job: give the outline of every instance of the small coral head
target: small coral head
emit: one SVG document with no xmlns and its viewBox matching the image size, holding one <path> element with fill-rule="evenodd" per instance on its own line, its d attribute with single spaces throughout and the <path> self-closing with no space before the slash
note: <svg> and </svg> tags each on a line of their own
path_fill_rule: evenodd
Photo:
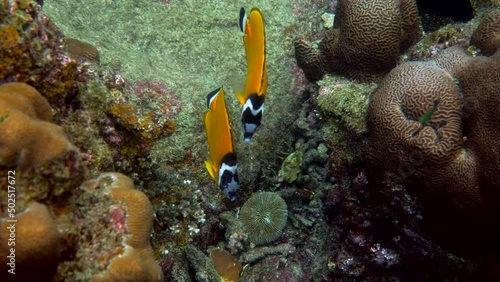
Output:
<svg viewBox="0 0 500 282">
<path fill-rule="evenodd" d="M 286 225 L 288 212 L 286 203 L 277 193 L 269 192 L 260 192 L 251 197 L 242 207 L 240 213 L 240 218 L 248 234 L 251 241 L 256 244 L 266 244 L 278 239 L 281 235 L 283 230 Z"/>
</svg>

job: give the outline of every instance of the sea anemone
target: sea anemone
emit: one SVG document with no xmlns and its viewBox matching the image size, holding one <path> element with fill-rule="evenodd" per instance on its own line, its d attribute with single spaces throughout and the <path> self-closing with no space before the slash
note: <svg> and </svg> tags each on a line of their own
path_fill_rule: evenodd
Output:
<svg viewBox="0 0 500 282">
<path fill-rule="evenodd" d="M 252 196 L 242 207 L 240 213 L 240 218 L 248 234 L 250 241 L 258 245 L 269 243 L 280 237 L 287 221 L 287 206 L 285 202 L 277 193 L 269 192 L 261 192 Z"/>
</svg>

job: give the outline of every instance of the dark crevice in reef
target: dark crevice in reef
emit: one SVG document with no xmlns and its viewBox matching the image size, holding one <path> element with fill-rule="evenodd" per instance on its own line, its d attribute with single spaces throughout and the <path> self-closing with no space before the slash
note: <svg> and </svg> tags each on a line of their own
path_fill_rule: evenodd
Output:
<svg viewBox="0 0 500 282">
<path fill-rule="evenodd" d="M 425 32 L 432 32 L 447 24 L 455 22 L 467 22 L 473 18 L 473 10 L 469 0 L 416 0 L 422 23 L 422 26 Z"/>
</svg>

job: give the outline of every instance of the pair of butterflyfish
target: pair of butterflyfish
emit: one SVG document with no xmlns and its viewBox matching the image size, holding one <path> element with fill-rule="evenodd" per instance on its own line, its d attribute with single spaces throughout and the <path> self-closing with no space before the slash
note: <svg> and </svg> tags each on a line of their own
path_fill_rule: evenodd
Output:
<svg viewBox="0 0 500 282">
<path fill-rule="evenodd" d="M 258 8 L 252 8 L 249 15 L 241 7 L 238 24 L 243 36 L 248 67 L 245 86 L 242 92 L 237 92 L 235 97 L 243 104 L 241 118 L 243 129 L 243 136 L 245 141 L 249 142 L 261 121 L 267 87 L 267 76 L 264 23 L 262 14 Z M 230 200 L 234 201 L 239 184 L 237 169 L 237 160 L 234 148 L 229 120 L 228 112 L 226 107 L 223 88 L 221 87 L 207 94 L 207 110 L 204 115 L 204 122 L 209 148 L 209 159 L 204 162 L 210 175 L 217 183 L 220 188 Z"/>
</svg>

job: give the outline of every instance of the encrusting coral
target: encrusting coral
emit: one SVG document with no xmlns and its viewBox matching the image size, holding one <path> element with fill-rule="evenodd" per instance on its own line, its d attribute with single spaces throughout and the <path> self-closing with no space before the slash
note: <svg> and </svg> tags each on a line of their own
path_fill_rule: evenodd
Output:
<svg viewBox="0 0 500 282">
<path fill-rule="evenodd" d="M 240 218 L 248 234 L 250 241 L 256 244 L 264 244 L 272 242 L 280 237 L 287 221 L 288 213 L 286 202 L 276 193 L 272 192 L 261 192 L 254 195 L 244 203 L 240 211 Z"/>
<path fill-rule="evenodd" d="M 384 75 L 396 66 L 400 54 L 404 52 L 421 35 L 420 23 L 416 4 L 414 0 L 395 1 L 343 0 L 338 3 L 335 29 L 328 30 L 319 45 L 319 50 L 309 44 L 302 38 L 297 38 L 294 43 L 297 63 L 304 71 L 309 81 L 319 81 L 325 73 L 341 73 L 353 78 L 364 80 L 372 80 Z"/>
<path fill-rule="evenodd" d="M 17 222 L 11 223 L 6 220 L 10 218 L 0 218 L 0 241 L 2 245 L 0 249 L 0 280 L 5 281 L 52 281 L 57 269 L 60 258 L 60 239 L 56 224 L 45 205 L 33 201 L 24 212 L 19 213 L 16 217 Z M 14 269 L 15 275 L 6 271 L 10 269 Z M 16 244 L 7 246 L 7 242 L 13 242 Z M 11 261 L 12 254 L 14 257 L 13 264 L 9 264 Z M 13 225 L 15 229 L 8 229 Z M 10 236 L 12 231 L 15 237 Z M 11 253 L 11 248 L 16 251 Z M 7 239 L 12 237 L 14 241 Z"/>
<path fill-rule="evenodd" d="M 412 188 L 420 196 L 427 222 L 437 233 L 444 244 L 457 250 L 470 251 L 498 241 L 500 226 L 494 219 L 500 215 L 497 203 L 500 195 L 495 189 L 500 184 L 498 160 L 500 147 L 498 130 L 500 123 L 497 113 L 500 102 L 500 56 L 498 52 L 490 57 L 467 57 L 465 51 L 457 47 L 452 47 L 441 52 L 434 60 L 426 62 L 407 62 L 391 71 L 371 97 L 367 120 L 369 143 L 367 151 L 368 177 L 374 183 L 402 183 Z"/>
<path fill-rule="evenodd" d="M 238 262 L 234 256 L 233 256 L 227 251 L 223 249 L 215 249 L 210 252 L 210 257 L 214 264 L 214 266 L 222 281 L 227 282 L 231 281 L 234 282 L 239 282 L 239 276 L 242 270 L 242 265 Z"/>
<path fill-rule="evenodd" d="M 0 165 L 16 166 L 22 169 L 34 167 L 39 165 L 51 159 L 63 156 L 68 151 L 75 148 L 67 139 L 64 134 L 62 128 L 52 123 L 52 114 L 50 106 L 46 99 L 34 88 L 24 83 L 8 83 L 0 86 L 0 130 L 3 134 L 0 138 Z"/>
<path fill-rule="evenodd" d="M 101 185 L 111 197 L 112 199 L 123 203 L 126 208 L 126 219 L 125 223 L 126 233 L 123 253 L 119 254 L 111 260 L 106 270 L 93 276 L 91 281 L 95 282 L 102 281 L 163 281 L 163 274 L 160 267 L 156 263 L 153 257 L 153 251 L 150 244 L 150 236 L 153 220 L 153 212 L 150 201 L 145 194 L 140 191 L 135 189 L 132 180 L 124 175 L 119 173 L 103 173 L 95 180 L 89 182 L 83 186 Z"/>
<path fill-rule="evenodd" d="M 76 82 L 82 79 L 82 69 L 78 69 L 75 61 L 69 59 L 64 53 L 63 47 L 60 43 L 63 37 L 62 33 L 55 25 L 41 10 L 35 1 L 25 0 L 17 0 L 13 1 L 0 1 L 0 45 L 0 82 L 26 82 L 33 86 L 45 96 L 52 103 L 65 103 L 72 100 L 78 90 Z"/>
</svg>

